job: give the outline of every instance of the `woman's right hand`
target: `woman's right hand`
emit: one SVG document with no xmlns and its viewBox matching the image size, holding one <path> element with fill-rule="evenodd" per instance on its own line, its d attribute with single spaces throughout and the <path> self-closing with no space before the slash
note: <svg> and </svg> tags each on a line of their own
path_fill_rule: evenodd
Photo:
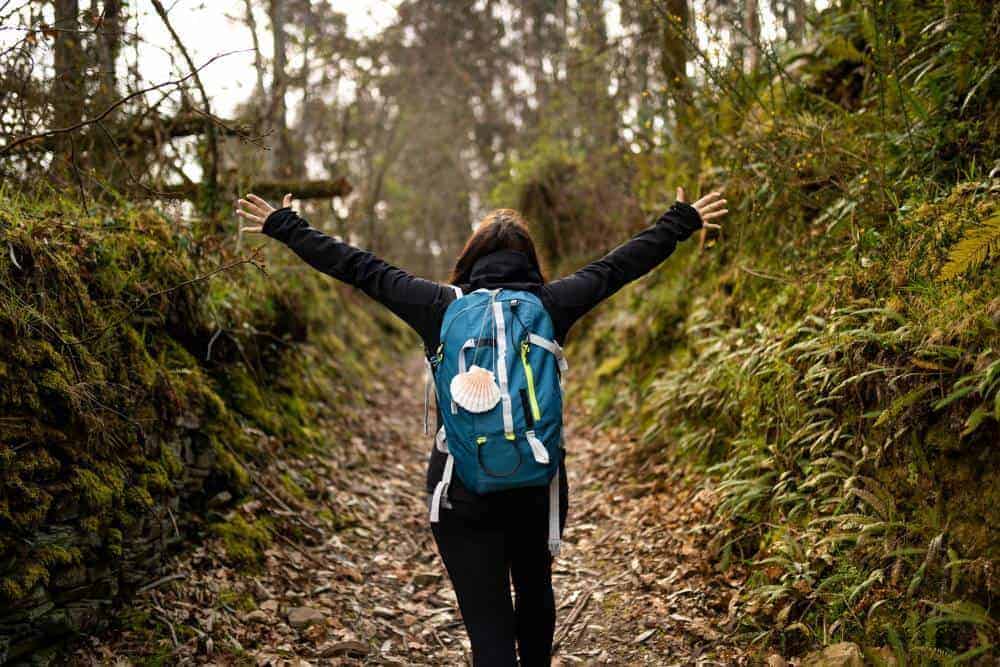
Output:
<svg viewBox="0 0 1000 667">
<path fill-rule="evenodd" d="M 702 221 L 704 227 L 718 230 L 722 227 L 718 224 L 707 222 L 710 220 L 718 218 L 728 213 L 728 209 L 725 208 L 726 201 L 719 192 L 711 192 L 698 200 L 691 204 L 697 211 Z M 677 201 L 682 202 L 686 202 L 685 195 L 683 188 L 677 187 Z"/>
<path fill-rule="evenodd" d="M 262 233 L 263 225 L 267 218 L 276 210 L 267 201 L 256 195 L 251 193 L 246 195 L 246 199 L 239 199 L 236 213 L 240 216 L 254 224 L 253 226 L 245 227 L 240 230 L 243 232 Z M 293 197 L 290 193 L 285 195 L 282 201 L 282 207 L 290 207 Z"/>
</svg>

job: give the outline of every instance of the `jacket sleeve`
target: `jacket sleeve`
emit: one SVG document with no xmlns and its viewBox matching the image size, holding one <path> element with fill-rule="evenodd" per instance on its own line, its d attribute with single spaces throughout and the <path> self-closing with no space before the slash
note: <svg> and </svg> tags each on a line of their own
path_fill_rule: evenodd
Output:
<svg viewBox="0 0 1000 667">
<path fill-rule="evenodd" d="M 686 239 L 703 224 L 697 210 L 688 203 L 676 202 L 655 223 L 600 259 L 591 263 L 570 275 L 547 284 L 543 289 L 550 304 L 557 335 L 561 340 L 575 322 L 602 301 L 615 293 L 628 283 L 651 271 L 673 252 L 677 243 Z"/>
<path fill-rule="evenodd" d="M 310 226 L 307 221 L 287 207 L 273 211 L 264 222 L 263 233 L 285 244 L 312 267 L 341 281 L 356 287 L 387 308 L 416 330 L 429 350 L 436 347 L 442 313 L 454 296 L 454 290 L 435 282 L 419 278 L 386 262 L 373 254 L 336 239 Z"/>
</svg>

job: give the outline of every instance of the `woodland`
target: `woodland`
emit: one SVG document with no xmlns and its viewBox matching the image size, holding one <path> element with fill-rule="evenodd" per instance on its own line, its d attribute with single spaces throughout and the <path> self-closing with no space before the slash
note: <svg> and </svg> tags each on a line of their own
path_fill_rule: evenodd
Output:
<svg viewBox="0 0 1000 667">
<path fill-rule="evenodd" d="M 567 467 L 573 492 L 565 551 L 554 566 L 558 614 L 554 665 L 993 665 L 1000 661 L 1000 573 L 1000 3 L 980 0 L 0 0 L 0 665 L 451 665 L 468 664 L 468 641 L 426 523 L 423 475 L 431 440 L 421 432 L 422 350 L 418 337 L 360 293 L 312 270 L 280 244 L 242 231 L 235 200 L 252 191 L 276 205 L 287 192 L 312 225 L 424 277 L 443 281 L 477 220 L 494 207 L 516 208 L 527 218 L 549 277 L 570 273 L 653 222 L 683 187 L 691 196 L 722 190 L 731 210 L 720 233 L 697 232 L 658 268 L 588 314 L 569 339 Z"/>
</svg>

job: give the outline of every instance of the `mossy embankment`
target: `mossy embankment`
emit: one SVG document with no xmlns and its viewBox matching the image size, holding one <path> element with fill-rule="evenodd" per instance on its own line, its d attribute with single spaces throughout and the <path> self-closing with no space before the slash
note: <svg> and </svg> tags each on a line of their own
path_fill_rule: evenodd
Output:
<svg viewBox="0 0 1000 667">
<path fill-rule="evenodd" d="M 253 559 L 252 548 L 267 541 L 268 527 L 224 524 L 218 511 L 253 487 L 256 473 L 282 457 L 306 455 L 316 447 L 336 446 L 337 431 L 320 432 L 318 423 L 336 425 L 364 404 L 364 390 L 371 367 L 407 341 L 395 321 L 364 304 L 363 298 L 314 273 L 275 267 L 268 277 L 260 264 L 193 240 L 190 226 L 155 210 L 127 205 L 87 212 L 66 203 L 29 203 L 5 196 L 0 201 L 0 663 L 50 649 L 60 636 L 99 625 L 107 608 L 149 582 L 165 550 L 206 529 L 231 538 L 234 558 Z M 292 262 L 282 248 L 273 249 L 273 259 Z"/>
<path fill-rule="evenodd" d="M 793 655 L 846 638 L 907 664 L 991 661 L 996 658 L 1000 504 L 1000 130 L 995 44 L 1000 34 L 1000 10 L 993 2 L 965 2 L 894 3 L 895 11 L 845 3 L 822 13 L 813 45 L 775 55 L 755 74 L 710 68 L 707 89 L 699 99 L 703 183 L 724 189 L 732 210 L 720 241 L 688 241 L 663 267 L 603 308 L 573 346 L 573 358 L 592 363 L 590 379 L 580 389 L 593 401 L 597 417 L 630 427 L 645 442 L 632 473 L 672 460 L 711 482 L 718 501 L 713 555 L 721 569 L 740 558 L 755 570 L 740 599 L 746 640 Z M 674 160 L 654 152 L 629 157 L 634 192 L 658 194 L 681 178 Z M 523 199 L 539 188 L 540 169 L 526 161 L 515 173 Z M 577 209 L 572 216 L 549 215 L 565 231 L 595 223 Z M 651 198 L 643 206 L 652 213 L 664 204 Z"/>
</svg>

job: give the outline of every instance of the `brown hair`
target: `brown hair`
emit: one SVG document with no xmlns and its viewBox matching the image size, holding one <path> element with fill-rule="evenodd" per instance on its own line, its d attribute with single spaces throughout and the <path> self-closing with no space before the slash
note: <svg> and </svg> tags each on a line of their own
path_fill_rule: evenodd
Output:
<svg viewBox="0 0 1000 667">
<path fill-rule="evenodd" d="M 535 247 L 526 222 L 518 212 L 512 209 L 497 209 L 489 213 L 482 219 L 458 256 L 449 280 L 449 284 L 467 284 L 470 280 L 472 267 L 479 258 L 500 250 L 515 250 L 527 255 L 531 263 L 538 271 L 544 283 L 544 278 Z"/>
</svg>

